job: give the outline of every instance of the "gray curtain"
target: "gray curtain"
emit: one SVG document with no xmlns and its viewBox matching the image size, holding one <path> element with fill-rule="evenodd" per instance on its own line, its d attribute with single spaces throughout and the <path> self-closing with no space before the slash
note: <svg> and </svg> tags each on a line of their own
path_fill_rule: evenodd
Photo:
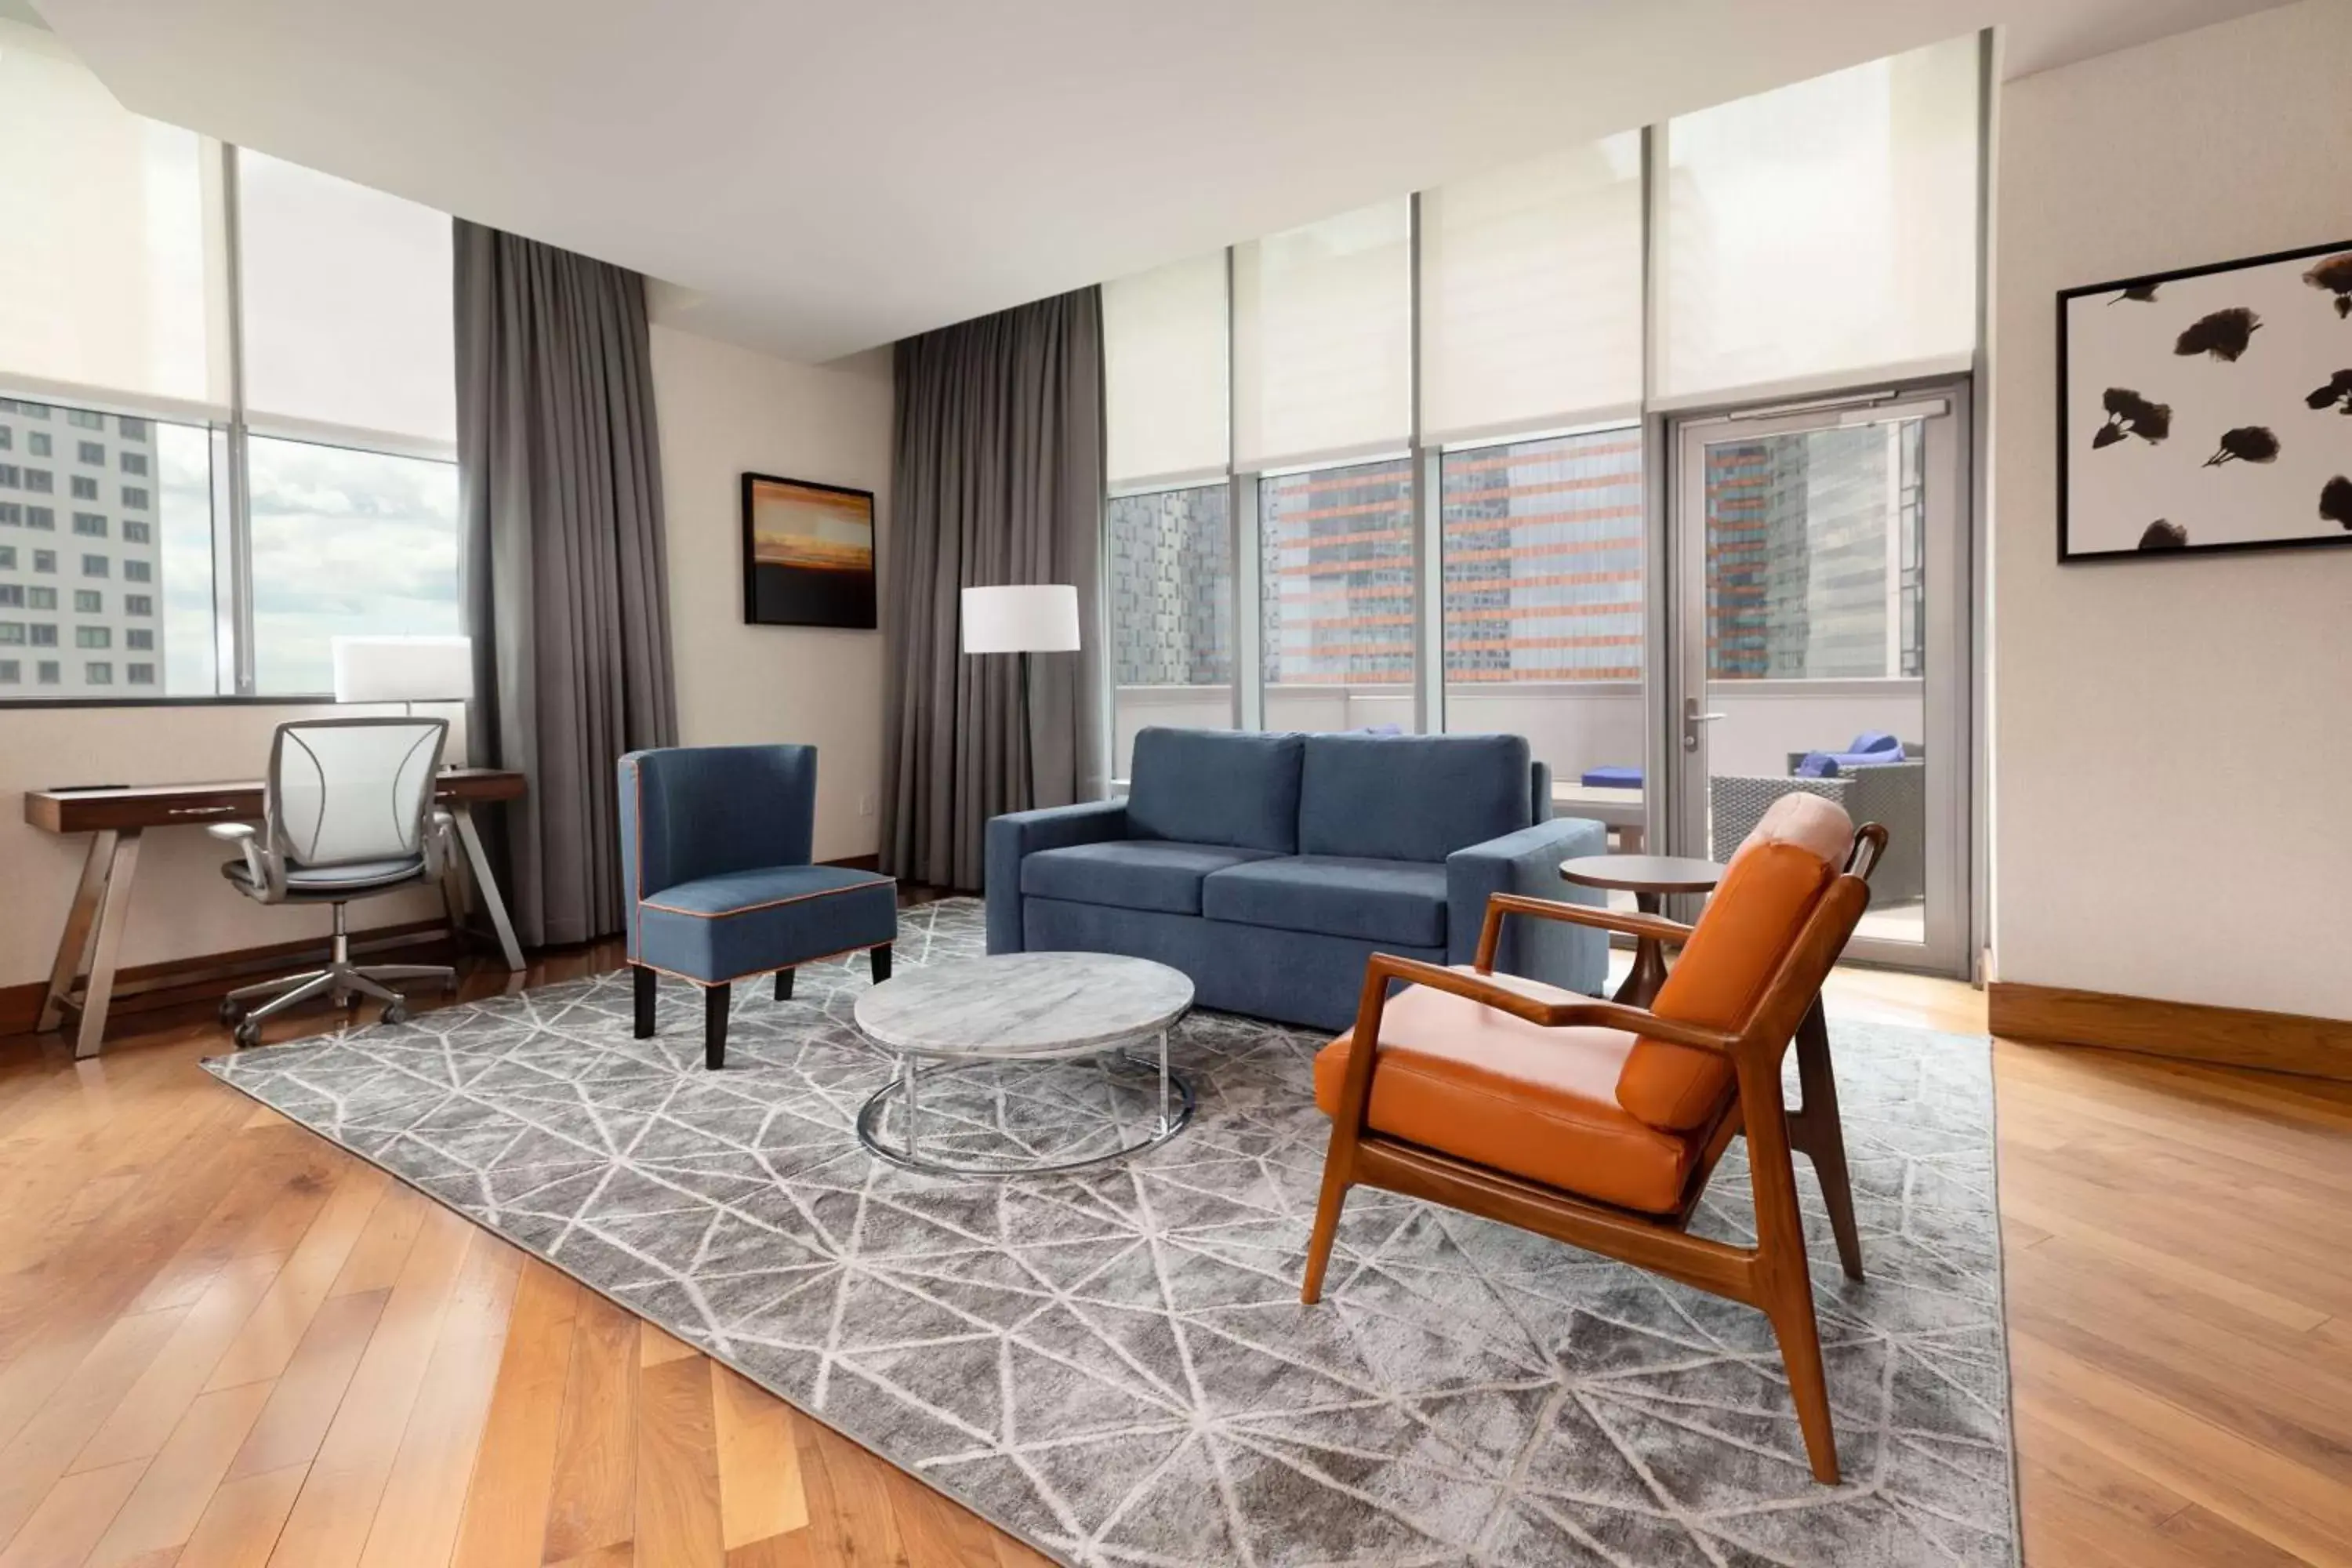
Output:
<svg viewBox="0 0 2352 1568">
<path fill-rule="evenodd" d="M 892 639 L 883 803 L 882 868 L 901 878 L 964 889 L 981 887 L 984 823 L 999 813 L 1100 797 L 1106 787 L 1097 719 L 1102 664 L 1097 566 L 1104 476 L 1099 290 L 1091 288 L 899 342 L 895 359 L 896 416 L 887 626 Z M 1083 650 L 1031 656 L 1026 733 L 1022 732 L 1019 657 L 959 654 L 959 595 L 964 585 L 1073 584 L 1079 593 Z"/>
<path fill-rule="evenodd" d="M 457 219 L 455 275 L 459 471 L 464 527 L 463 589 L 476 668 L 468 750 L 478 763 L 527 773 L 529 796 L 497 812 L 506 899 L 525 945 L 579 943 L 623 929 L 614 763 L 627 750 L 676 743 L 677 720 L 667 611 L 664 513 L 643 279 L 633 272 Z"/>
</svg>

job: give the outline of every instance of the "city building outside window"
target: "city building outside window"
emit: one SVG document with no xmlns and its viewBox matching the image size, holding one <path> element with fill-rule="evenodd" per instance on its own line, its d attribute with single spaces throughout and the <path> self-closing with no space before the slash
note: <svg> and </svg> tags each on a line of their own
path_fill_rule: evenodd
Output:
<svg viewBox="0 0 2352 1568">
<path fill-rule="evenodd" d="M 45 457 L 51 455 L 52 447 L 52 438 L 47 432 L 34 432 L 29 435 L 26 448 L 28 455 Z M 46 409 L 41 416 L 46 417 Z"/>
<path fill-rule="evenodd" d="M 121 504 L 126 508 L 135 510 L 147 510 L 150 506 L 150 490 L 145 487 L 123 486 L 121 491 Z"/>
<path fill-rule="evenodd" d="M 76 590 L 74 595 L 74 611 L 79 614 L 100 614 L 103 612 L 103 593 L 96 590 Z"/>
<path fill-rule="evenodd" d="M 28 627 L 28 639 L 31 646 L 41 647 L 58 647 L 58 627 L 53 624 L 35 623 Z"/>
<path fill-rule="evenodd" d="M 41 660 L 37 663 L 37 682 L 43 685 L 58 685 L 60 678 L 60 666 L 58 660 Z"/>
<path fill-rule="evenodd" d="M 85 683 L 94 686 L 112 684 L 113 670 L 110 661 L 85 661 L 83 668 Z"/>
<path fill-rule="evenodd" d="M 151 562 L 136 559 L 127 559 L 122 563 L 124 581 L 145 583 L 152 581 L 152 567 Z"/>
<path fill-rule="evenodd" d="M 153 601 L 151 595 L 141 594 L 131 594 L 124 596 L 124 613 L 129 616 L 149 616 L 153 615 Z"/>
<path fill-rule="evenodd" d="M 134 651 L 153 651 L 155 632 L 148 628 L 131 628 L 125 631 L 125 647 Z"/>
<path fill-rule="evenodd" d="M 108 533 L 108 521 L 103 513 L 76 512 L 73 519 L 73 533 L 87 537 L 106 537 Z"/>
<path fill-rule="evenodd" d="M 104 416 L 93 411 L 76 409 L 68 409 L 67 415 L 68 425 L 79 428 L 100 430 L 104 429 Z"/>
<path fill-rule="evenodd" d="M 110 574 L 110 558 L 101 554 L 84 553 L 81 557 L 81 574 L 87 577 L 105 578 Z"/>
<path fill-rule="evenodd" d="M 111 629 L 105 626 L 82 626 L 76 628 L 76 647 L 85 649 L 104 649 L 111 647 Z"/>
<path fill-rule="evenodd" d="M 124 519 L 121 527 L 121 537 L 126 543 L 145 544 L 152 542 L 152 525 L 143 520 Z"/>
<path fill-rule="evenodd" d="M 120 454 L 120 467 L 124 473 L 135 476 L 146 476 L 149 472 L 149 458 L 147 454 L 125 450 Z"/>
<path fill-rule="evenodd" d="M 50 531 L 55 529 L 55 512 L 53 508 L 37 505 L 26 505 L 24 510 L 26 527 L 35 530 Z"/>
<path fill-rule="evenodd" d="M 41 585 L 33 585 L 26 588 L 26 608 L 40 610 L 55 610 L 57 606 L 57 592 L 56 588 Z"/>
<path fill-rule="evenodd" d="M 84 464 L 104 466 L 107 459 L 105 447 L 101 443 L 87 441 L 78 443 L 77 460 Z"/>
<path fill-rule="evenodd" d="M 155 666 L 150 662 L 132 662 L 125 665 L 126 682 L 134 685 L 152 685 L 155 680 Z"/>
<path fill-rule="evenodd" d="M 55 573 L 58 568 L 58 554 L 54 550 L 36 549 L 32 552 L 32 569 L 37 573 Z"/>
<path fill-rule="evenodd" d="M 99 486 L 96 479 L 86 476 L 72 476 L 70 479 L 70 491 L 73 499 L 95 500 L 99 498 Z"/>
</svg>

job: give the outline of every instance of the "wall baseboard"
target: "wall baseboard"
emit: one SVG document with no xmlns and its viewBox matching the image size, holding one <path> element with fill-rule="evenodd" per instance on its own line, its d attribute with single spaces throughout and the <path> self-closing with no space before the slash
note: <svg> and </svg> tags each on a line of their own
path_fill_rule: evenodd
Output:
<svg viewBox="0 0 2352 1568">
<path fill-rule="evenodd" d="M 2352 1021 L 2169 1001 L 2011 982 L 1994 982 L 1988 989 L 1990 1031 L 2004 1038 L 2034 1043 L 2076 1045 L 2133 1051 L 2186 1060 L 2352 1081 Z"/>
</svg>

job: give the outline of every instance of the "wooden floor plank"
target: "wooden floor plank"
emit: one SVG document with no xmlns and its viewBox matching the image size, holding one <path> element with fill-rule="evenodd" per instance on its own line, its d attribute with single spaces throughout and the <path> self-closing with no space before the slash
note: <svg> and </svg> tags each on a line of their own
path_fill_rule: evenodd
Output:
<svg viewBox="0 0 2352 1568">
<path fill-rule="evenodd" d="M 226 1479 L 214 1494 L 205 1511 L 178 1557 L 173 1568 L 264 1568 L 307 1475 L 308 1466 L 299 1464 Z"/>
<path fill-rule="evenodd" d="M 635 1551 L 645 1562 L 677 1568 L 722 1568 L 725 1552 L 720 1515 L 719 1459 L 714 1425 L 712 1386 L 708 1364 L 698 1353 L 641 1366 L 638 1389 L 637 1454 L 635 1475 Z"/>
<path fill-rule="evenodd" d="M 90 1555 L 88 1568 L 114 1568 L 150 1554 L 175 1550 L 184 1544 L 204 1515 L 270 1391 L 268 1384 L 253 1383 L 202 1394 L 192 1403 Z"/>
<path fill-rule="evenodd" d="M 0 1568 L 78 1568 L 107 1531 L 146 1470 L 149 1461 L 141 1458 L 66 1477 L 47 1493 L 41 1504 L 0 1552 Z"/>
<path fill-rule="evenodd" d="M 790 1410 L 781 1401 L 713 1360 L 709 1363 L 720 1485 L 722 1539 L 729 1552 L 804 1528 L 809 1523 Z"/>
<path fill-rule="evenodd" d="M 583 1291 L 578 1300 L 572 1350 L 563 1394 L 543 1547 L 550 1562 L 578 1557 L 632 1541 L 635 1509 L 636 1399 L 639 1375 L 638 1320 L 600 1297 Z"/>
<path fill-rule="evenodd" d="M 203 1391 L 217 1362 L 271 1286 L 284 1260 L 281 1254 L 258 1254 L 234 1258 L 217 1272 L 147 1370 L 126 1393 L 114 1412 L 74 1458 L 72 1470 L 105 1468 L 130 1458 L 154 1456 Z"/>
<path fill-rule="evenodd" d="M 228 1473 L 234 1479 L 309 1466 L 319 1451 L 391 1295 L 389 1289 L 336 1298 L 323 1304 L 312 1321 L 283 1374 L 273 1383 L 271 1396 Z"/>
<path fill-rule="evenodd" d="M 53 1397 L 0 1452 L 0 1542 L 13 1536 L 130 1391 L 146 1373 L 190 1310 L 184 1308 L 124 1316 L 107 1325 L 101 1338 Z"/>
<path fill-rule="evenodd" d="M 206 1386 L 219 1388 L 281 1375 L 342 1268 L 389 1184 L 389 1178 L 373 1168 L 347 1163 L 314 1223 L 298 1238 L 288 1262 L 215 1367 Z"/>
<path fill-rule="evenodd" d="M 534 1258 L 522 1264 L 483 1438 L 475 1461 L 453 1563 L 457 1568 L 534 1568 L 541 1563 L 554 1477 L 559 1425 L 569 1374 L 580 1289 L 570 1278 Z"/>
</svg>

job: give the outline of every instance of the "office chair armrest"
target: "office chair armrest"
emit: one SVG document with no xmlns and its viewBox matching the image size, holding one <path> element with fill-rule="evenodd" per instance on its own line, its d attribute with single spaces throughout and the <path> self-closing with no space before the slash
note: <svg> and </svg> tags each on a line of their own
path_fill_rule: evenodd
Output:
<svg viewBox="0 0 2352 1568">
<path fill-rule="evenodd" d="M 283 895 L 282 882 L 270 875 L 270 859 L 263 853 L 256 829 L 247 823 L 216 823 L 206 826 L 208 835 L 223 842 L 236 845 L 241 853 L 253 884 L 273 900 Z"/>
</svg>

